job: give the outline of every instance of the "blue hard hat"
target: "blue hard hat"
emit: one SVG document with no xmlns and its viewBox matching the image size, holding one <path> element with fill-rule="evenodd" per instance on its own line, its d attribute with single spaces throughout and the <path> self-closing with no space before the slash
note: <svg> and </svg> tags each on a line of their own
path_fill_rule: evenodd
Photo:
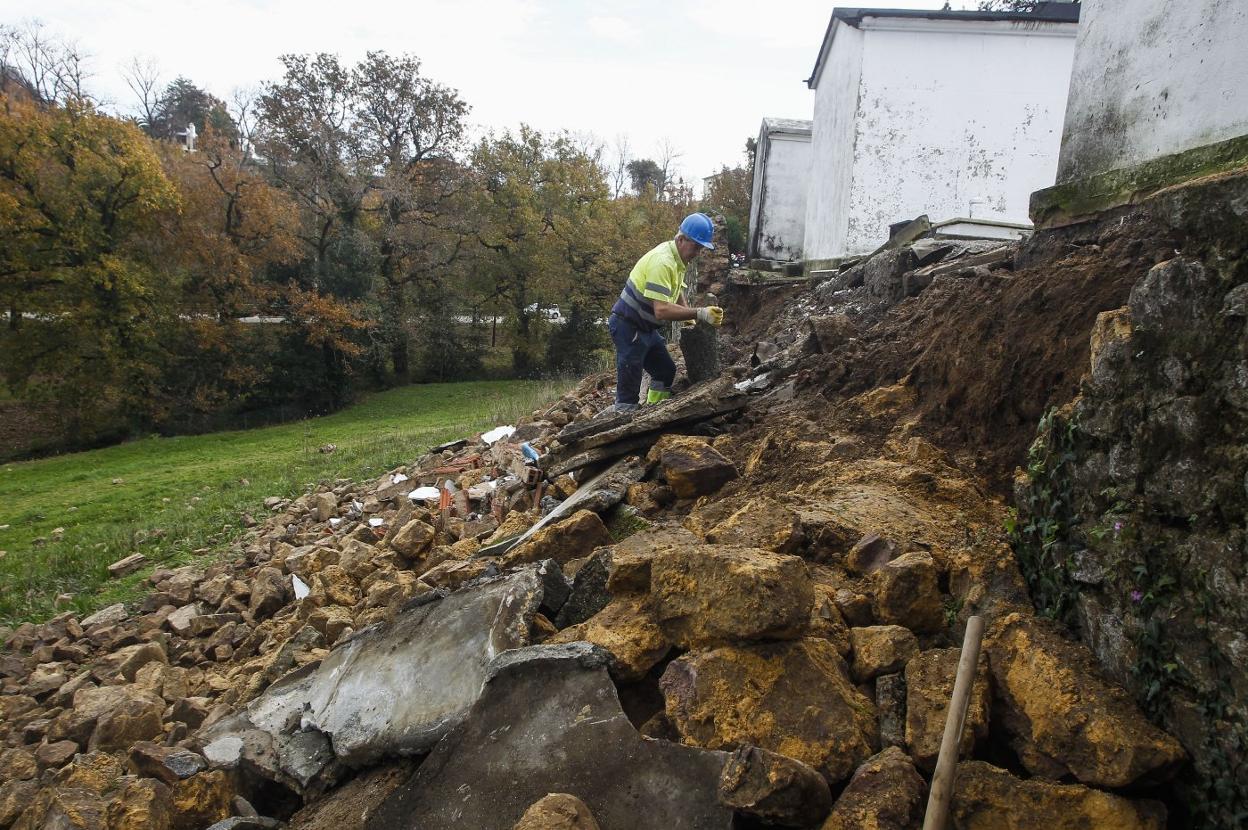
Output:
<svg viewBox="0 0 1248 830">
<path fill-rule="evenodd" d="M 715 249 L 712 243 L 713 231 L 713 225 L 711 219 L 703 213 L 692 213 L 683 220 L 679 228 L 679 233 L 708 249 Z"/>
</svg>

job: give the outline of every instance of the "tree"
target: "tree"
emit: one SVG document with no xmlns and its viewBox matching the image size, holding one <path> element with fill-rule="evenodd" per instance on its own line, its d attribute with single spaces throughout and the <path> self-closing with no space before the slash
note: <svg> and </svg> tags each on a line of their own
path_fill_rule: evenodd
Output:
<svg viewBox="0 0 1248 830">
<path fill-rule="evenodd" d="M 481 264 L 495 282 L 494 296 L 507 300 L 514 372 L 521 377 L 538 373 L 545 358 L 534 322 L 533 306 L 552 302 L 571 305 L 595 294 L 586 275 L 595 270 L 604 249 L 600 234 L 607 225 L 607 186 L 597 162 L 580 151 L 566 135 L 549 138 L 523 124 L 518 132 L 486 137 L 475 147 L 472 162 L 477 181 L 474 215 L 479 218 L 478 242 L 483 251 Z"/>
<path fill-rule="evenodd" d="M 656 162 L 650 159 L 635 159 L 628 162 L 626 166 L 630 182 L 634 193 L 638 196 L 643 196 L 650 192 L 653 198 L 658 198 L 662 194 L 664 182 L 664 175 L 662 170 Z"/>
<path fill-rule="evenodd" d="M 71 99 L 64 107 L 0 98 L 0 232 L 7 243 L 0 247 L 0 295 L 10 317 L 0 356 L 6 381 L 20 396 L 53 402 L 71 432 L 82 441 L 130 415 L 147 420 L 159 418 L 157 389 L 163 358 L 157 331 L 161 320 L 173 315 L 171 285 L 146 249 L 161 216 L 178 208 L 177 196 L 148 141 L 136 127 L 97 113 L 89 104 Z"/>
<path fill-rule="evenodd" d="M 76 44 L 49 34 L 38 21 L 28 23 L 22 28 L 0 25 L 0 92 L 14 98 L 20 93 L 44 104 L 64 104 L 75 101 L 86 101 L 89 97 L 85 88 L 87 76 L 86 56 Z"/>
<path fill-rule="evenodd" d="M 219 136 L 234 140 L 238 137 L 237 127 L 224 102 L 200 88 L 184 77 L 178 77 L 167 86 L 160 96 L 147 127 L 148 134 L 156 138 L 171 140 L 187 130 L 192 123 L 201 135 L 210 128 Z"/>
<path fill-rule="evenodd" d="M 255 144 L 258 154 L 267 161 L 269 175 L 294 198 L 301 211 L 300 234 L 312 267 L 297 271 L 301 283 L 318 291 L 359 298 L 367 293 L 370 275 L 375 269 L 370 243 L 358 227 L 368 182 L 367 167 L 351 129 L 352 102 L 351 73 L 335 56 L 323 53 L 315 56 L 285 55 L 281 59 L 286 69 L 282 81 L 267 85 L 260 98 Z"/>
<path fill-rule="evenodd" d="M 365 210 L 372 212 L 371 232 L 377 237 L 381 299 L 382 337 L 389 348 L 394 374 L 401 382 L 410 378 L 408 300 L 409 287 L 421 279 L 428 283 L 460 256 L 465 236 L 451 207 L 461 194 L 466 178 L 455 158 L 462 146 L 468 107 L 454 91 L 420 75 L 420 61 L 411 56 L 394 57 L 372 51 L 352 72 L 352 114 L 361 156 L 374 172 Z"/>
</svg>

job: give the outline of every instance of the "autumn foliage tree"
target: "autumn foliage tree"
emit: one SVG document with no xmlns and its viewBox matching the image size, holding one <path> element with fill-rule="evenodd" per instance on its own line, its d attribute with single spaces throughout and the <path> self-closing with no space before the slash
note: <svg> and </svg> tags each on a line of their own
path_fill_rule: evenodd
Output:
<svg viewBox="0 0 1248 830">
<path fill-rule="evenodd" d="M 136 127 L 97 113 L 88 103 L 72 101 L 63 106 L 45 106 L 0 95 L 0 231 L 6 243 L 0 247 L 0 294 L 9 314 L 2 355 L 6 383 L 20 395 L 54 404 L 71 434 L 87 437 L 116 426 L 129 412 L 160 418 L 156 394 L 163 362 L 158 331 L 172 310 L 170 274 L 153 265 L 145 246 L 164 213 L 178 209 L 178 193 L 165 176 L 153 147 Z"/>
</svg>

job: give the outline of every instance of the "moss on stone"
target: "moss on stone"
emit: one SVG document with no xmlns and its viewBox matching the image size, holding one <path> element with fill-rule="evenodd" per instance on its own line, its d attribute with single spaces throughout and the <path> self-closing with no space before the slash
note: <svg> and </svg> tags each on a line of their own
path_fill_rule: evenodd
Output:
<svg viewBox="0 0 1248 830">
<path fill-rule="evenodd" d="M 1086 178 L 1044 189 L 1031 194 L 1030 216 L 1037 229 L 1063 226 L 1119 206 L 1136 203 L 1164 188 L 1202 177 L 1248 167 L 1248 135 L 1165 156 L 1122 169 L 1112 170 Z"/>
</svg>

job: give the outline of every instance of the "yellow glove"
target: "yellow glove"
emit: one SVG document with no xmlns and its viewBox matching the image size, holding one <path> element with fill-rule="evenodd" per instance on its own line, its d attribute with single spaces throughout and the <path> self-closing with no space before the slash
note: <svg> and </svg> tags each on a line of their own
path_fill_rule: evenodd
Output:
<svg viewBox="0 0 1248 830">
<path fill-rule="evenodd" d="M 707 323 L 714 327 L 718 328 L 722 325 L 724 317 L 724 310 L 718 306 L 708 306 L 697 309 L 697 319 L 698 321 Z"/>
</svg>

